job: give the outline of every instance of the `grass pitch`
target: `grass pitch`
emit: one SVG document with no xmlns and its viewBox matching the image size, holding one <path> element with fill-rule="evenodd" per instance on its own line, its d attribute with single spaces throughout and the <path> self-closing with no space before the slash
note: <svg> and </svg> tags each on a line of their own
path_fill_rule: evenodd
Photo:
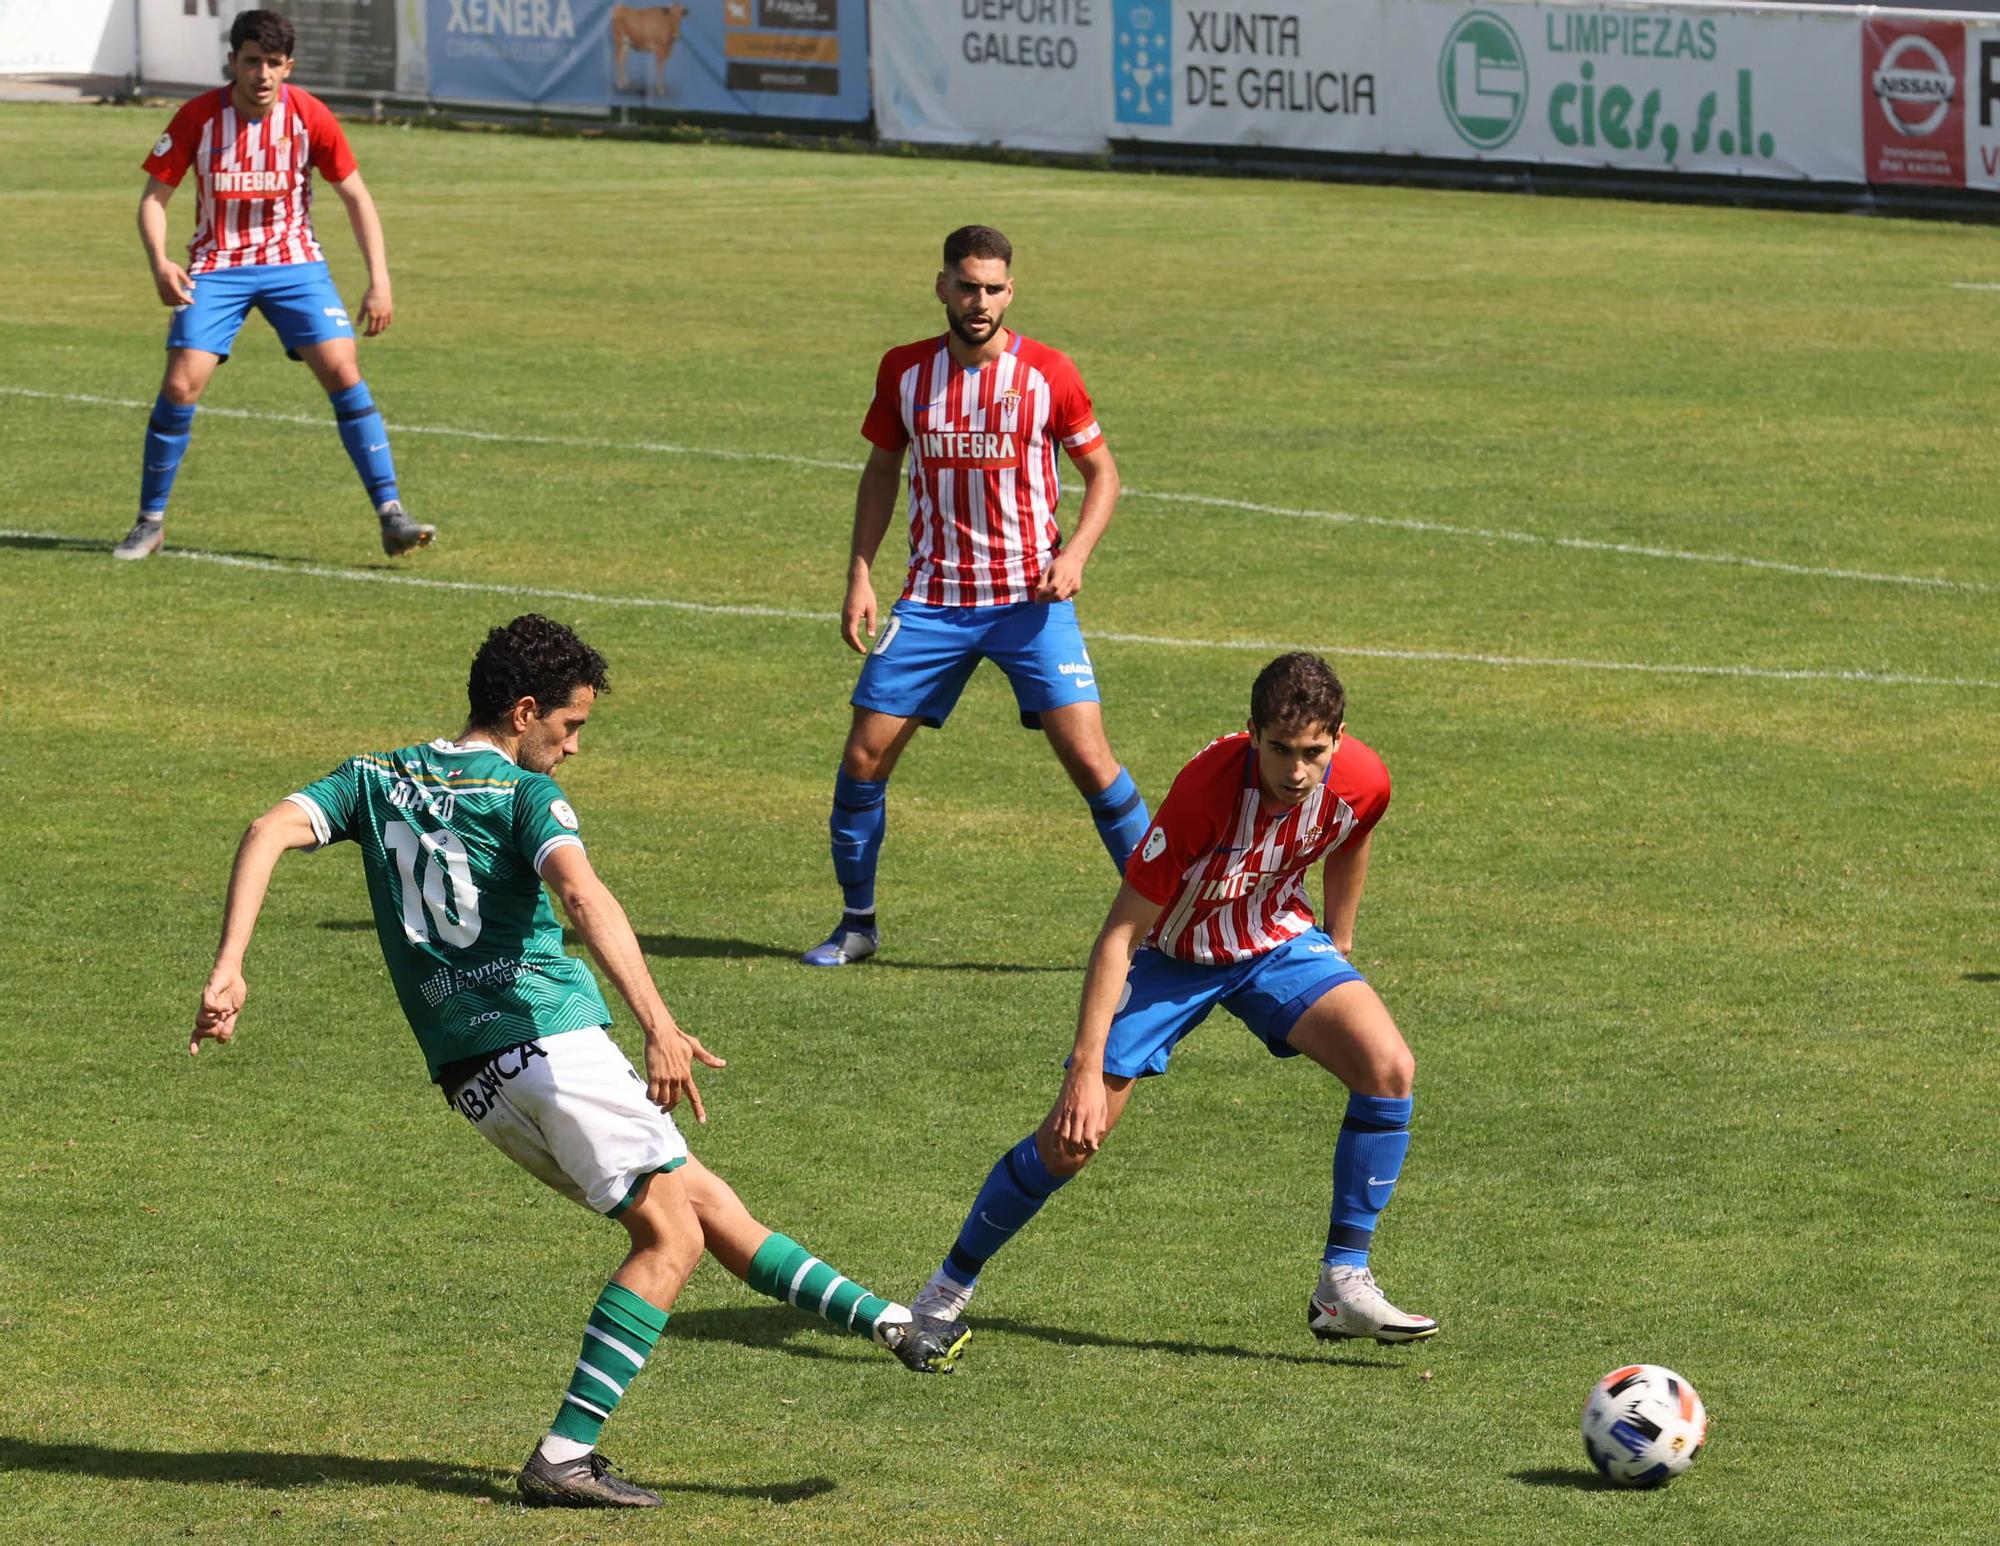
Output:
<svg viewBox="0 0 2000 1546">
<path fill-rule="evenodd" d="M 2000 1534 L 1991 1434 L 2000 1006 L 2000 570 L 1993 235 L 1940 224 L 352 127 L 390 238 L 398 320 L 362 363 L 391 423 L 408 503 L 443 539 L 410 562 L 386 563 L 319 394 L 255 318 L 204 404 L 157 562 L 109 563 L 132 507 L 164 325 L 130 227 L 157 112 L 12 107 L 0 112 L 0 609 L 10 731 L 0 742 L 10 1097 L 0 1132 L 0 1535 L 36 1539 L 1013 1541 L 1978 1541 Z M 728 1057 L 695 1144 L 762 1216 L 877 1288 L 907 1295 L 936 1264 L 984 1170 L 1052 1098 L 1088 944 L 1114 886 L 1081 804 L 990 673 L 896 774 L 881 883 L 885 959 L 833 975 L 790 964 L 835 916 L 823 826 L 854 666 L 835 635 L 859 424 L 879 350 L 934 327 L 934 244 L 971 218 L 1006 228 L 1018 247 L 1016 325 L 1077 357 L 1131 489 L 1080 598 L 1116 746 L 1155 805 L 1185 758 L 1242 719 L 1251 674 L 1282 643 L 1322 647 L 1350 684 L 1350 722 L 1395 774 L 1356 949 L 1419 1055 L 1416 1143 L 1376 1254 L 1389 1293 L 1445 1322 L 1429 1347 L 1324 1351 L 1304 1331 L 1341 1092 L 1216 1017 L 1140 1095 L 1108 1152 L 988 1272 L 964 1374 L 927 1382 L 702 1268 L 606 1441 L 626 1470 L 669 1491 L 664 1518 L 521 1515 L 507 1478 L 555 1407 L 583 1316 L 623 1237 L 518 1175 L 430 1092 L 380 966 L 352 853 L 285 861 L 253 952 L 243 1035 L 190 1065 L 182 1046 L 246 819 L 351 752 L 458 729 L 465 663 L 486 626 L 533 606 L 573 622 L 611 657 L 614 687 L 563 780 L 683 1022 Z M 1689 1375 L 1712 1411 L 1711 1453 L 1664 1495 L 1604 1491 L 1583 1466 L 1575 1414 L 1599 1373 L 1644 1358 Z M 351 302 L 360 273 L 335 200 L 318 225 Z"/>
</svg>

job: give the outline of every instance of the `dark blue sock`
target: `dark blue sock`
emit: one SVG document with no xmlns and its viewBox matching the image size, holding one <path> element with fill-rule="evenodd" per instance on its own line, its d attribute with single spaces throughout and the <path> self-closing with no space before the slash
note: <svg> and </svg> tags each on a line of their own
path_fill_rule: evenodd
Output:
<svg viewBox="0 0 2000 1546">
<path fill-rule="evenodd" d="M 1351 1094 L 1333 1158 L 1333 1203 L 1323 1263 L 1330 1265 L 1366 1266 L 1377 1218 L 1390 1199 L 1410 1141 L 1408 1126 L 1414 1100 Z"/>
<path fill-rule="evenodd" d="M 191 438 L 191 427 L 196 411 L 194 404 L 173 404 L 162 395 L 156 399 L 145 436 L 139 511 L 143 514 L 158 515 L 164 512 L 174 480 Z"/>
<path fill-rule="evenodd" d="M 987 1260 L 1036 1214 L 1046 1200 L 1071 1178 L 1050 1173 L 1041 1159 L 1032 1133 L 1001 1157 L 988 1175 L 942 1269 L 947 1276 L 969 1287 Z"/>
<path fill-rule="evenodd" d="M 842 769 L 837 774 L 829 825 L 834 869 L 843 891 L 845 910 L 854 915 L 874 913 L 874 883 L 878 857 L 886 824 L 885 800 L 887 780 L 862 780 L 849 777 Z"/>
<path fill-rule="evenodd" d="M 373 504 L 378 508 L 399 496 L 388 431 L 365 382 L 357 382 L 354 386 L 330 393 L 340 437 Z"/>
<path fill-rule="evenodd" d="M 1105 789 L 1087 800 L 1100 837 L 1112 859 L 1121 871 L 1149 825 L 1150 817 L 1145 801 L 1128 771 L 1121 768 L 1115 780 Z"/>
</svg>

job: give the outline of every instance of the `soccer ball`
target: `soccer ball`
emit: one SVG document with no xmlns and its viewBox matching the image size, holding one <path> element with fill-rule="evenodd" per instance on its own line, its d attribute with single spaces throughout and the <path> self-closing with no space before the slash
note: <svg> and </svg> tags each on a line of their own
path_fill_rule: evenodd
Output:
<svg viewBox="0 0 2000 1546">
<path fill-rule="evenodd" d="M 1582 1438 L 1588 1456 L 1605 1479 L 1620 1487 L 1660 1488 L 1690 1467 L 1706 1442 L 1707 1426 L 1705 1407 L 1693 1387 L 1682 1376 L 1662 1366 L 1639 1364 L 1616 1369 L 1597 1382 L 1584 1405 L 1581 1422 Z"/>
</svg>

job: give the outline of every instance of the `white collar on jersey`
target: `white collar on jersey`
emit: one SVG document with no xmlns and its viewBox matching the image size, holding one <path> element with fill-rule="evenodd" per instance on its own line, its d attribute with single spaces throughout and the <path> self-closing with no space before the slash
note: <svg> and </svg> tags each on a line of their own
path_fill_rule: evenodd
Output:
<svg viewBox="0 0 2000 1546">
<path fill-rule="evenodd" d="M 512 764 L 518 765 L 515 759 L 504 750 L 488 740 L 476 738 L 461 742 L 453 742 L 448 738 L 440 737 L 433 740 L 431 744 L 434 748 L 448 752 L 463 753 L 478 750 L 490 750 L 501 756 Z"/>
</svg>

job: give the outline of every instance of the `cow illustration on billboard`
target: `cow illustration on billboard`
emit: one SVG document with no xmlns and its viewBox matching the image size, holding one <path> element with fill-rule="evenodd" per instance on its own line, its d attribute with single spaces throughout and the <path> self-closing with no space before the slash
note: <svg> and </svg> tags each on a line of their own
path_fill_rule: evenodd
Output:
<svg viewBox="0 0 2000 1546">
<path fill-rule="evenodd" d="M 620 93 L 638 89 L 648 94 L 665 94 L 664 68 L 678 41 L 688 10 L 684 4 L 642 7 L 615 5 L 611 8 L 610 26 L 614 49 L 615 85 Z M 626 66 L 628 53 L 634 50 L 653 57 L 656 76 L 652 85 L 635 88 L 628 83 Z"/>
</svg>

